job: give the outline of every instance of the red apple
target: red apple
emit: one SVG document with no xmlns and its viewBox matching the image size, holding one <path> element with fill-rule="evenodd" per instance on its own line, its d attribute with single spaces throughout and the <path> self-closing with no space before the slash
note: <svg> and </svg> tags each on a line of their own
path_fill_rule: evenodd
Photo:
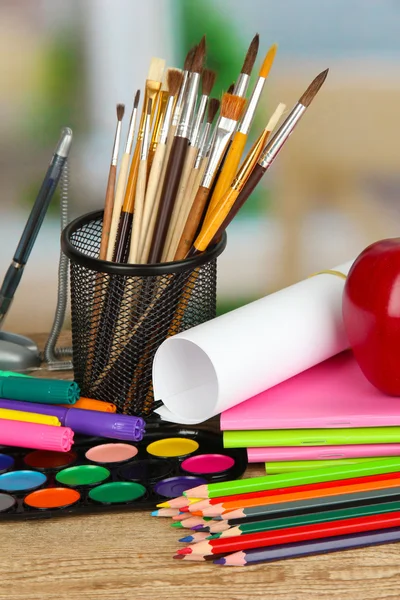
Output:
<svg viewBox="0 0 400 600">
<path fill-rule="evenodd" d="M 385 393 L 400 397 L 400 237 L 376 242 L 365 249 L 354 262 L 346 280 L 343 296 L 343 319 L 348 338 L 356 359 L 366 378 L 377 388 Z"/>
</svg>

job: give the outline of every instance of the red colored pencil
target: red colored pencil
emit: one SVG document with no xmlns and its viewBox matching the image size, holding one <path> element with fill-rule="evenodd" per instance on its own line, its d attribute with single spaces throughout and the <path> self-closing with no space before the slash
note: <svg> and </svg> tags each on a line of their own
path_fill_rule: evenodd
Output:
<svg viewBox="0 0 400 600">
<path fill-rule="evenodd" d="M 224 554 L 254 548 L 299 542 L 307 540 L 326 538 L 367 531 L 391 528 L 400 526 L 400 511 L 378 515 L 372 515 L 318 524 L 308 525 L 228 538 L 221 538 L 203 541 L 184 548 L 178 549 L 177 554 L 185 555 L 194 554 L 201 556 L 207 556 L 213 554 Z"/>
<path fill-rule="evenodd" d="M 279 495 L 290 491 L 292 493 L 305 491 L 318 490 L 333 487 L 344 486 L 361 483 L 366 483 L 390 479 L 400 478 L 400 472 L 394 472 L 348 479 L 301 485 L 288 488 L 281 488 L 265 491 L 252 492 L 227 496 L 223 496 L 202 500 L 189 505 L 189 512 L 195 512 L 213 505 L 228 501 L 256 498 L 262 497 L 266 495 L 271 496 Z"/>
</svg>

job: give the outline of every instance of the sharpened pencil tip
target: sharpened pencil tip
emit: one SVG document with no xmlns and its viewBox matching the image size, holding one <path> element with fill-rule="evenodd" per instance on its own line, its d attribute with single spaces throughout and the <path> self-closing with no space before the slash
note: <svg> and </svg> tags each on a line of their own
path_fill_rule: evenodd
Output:
<svg viewBox="0 0 400 600">
<path fill-rule="evenodd" d="M 158 510 L 154 511 L 152 511 L 151 514 L 151 516 L 158 516 Z"/>
<path fill-rule="evenodd" d="M 204 529 L 204 524 L 200 524 L 193 526 L 191 529 L 195 531 L 198 531 Z"/>
<path fill-rule="evenodd" d="M 184 543 L 191 543 L 193 540 L 193 536 L 187 536 L 182 538 L 181 538 L 177 541 Z"/>
<path fill-rule="evenodd" d="M 220 558 L 215 560 L 214 559 L 213 564 L 224 565 L 225 565 L 226 561 L 225 562 L 225 558 Z"/>
<path fill-rule="evenodd" d="M 188 547 L 186 547 L 177 550 L 177 554 L 182 555 L 187 555 L 192 553 L 192 548 Z"/>
<path fill-rule="evenodd" d="M 184 556 L 180 555 L 175 555 L 174 554 L 173 559 L 182 560 L 184 559 Z"/>
<path fill-rule="evenodd" d="M 183 528 L 183 525 L 178 521 L 173 521 L 175 522 L 171 523 L 171 527 L 178 528 Z"/>
</svg>

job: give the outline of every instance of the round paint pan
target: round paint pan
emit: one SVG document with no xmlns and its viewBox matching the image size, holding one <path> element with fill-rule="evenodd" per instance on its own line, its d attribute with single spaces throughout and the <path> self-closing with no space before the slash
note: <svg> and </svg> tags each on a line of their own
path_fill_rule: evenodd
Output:
<svg viewBox="0 0 400 600">
<path fill-rule="evenodd" d="M 96 502 L 104 504 L 118 504 L 131 502 L 142 498 L 146 492 L 146 488 L 138 483 L 130 482 L 111 482 L 96 487 L 96 488 L 91 489 L 88 495 L 90 499 Z"/>
<path fill-rule="evenodd" d="M 81 497 L 79 492 L 73 489 L 67 488 L 46 488 L 35 491 L 26 496 L 23 503 L 30 508 L 40 509 L 38 510 L 61 509 L 71 506 L 77 503 Z"/>
<path fill-rule="evenodd" d="M 138 453 L 138 449 L 132 445 L 124 443 L 108 443 L 94 446 L 88 450 L 85 455 L 89 461 L 99 464 L 115 464 L 127 462 L 133 459 Z"/>
<path fill-rule="evenodd" d="M 193 475 L 220 475 L 225 473 L 235 465 L 235 460 L 229 456 L 221 454 L 198 454 L 185 459 L 181 464 L 182 470 Z"/>
<path fill-rule="evenodd" d="M 207 480 L 199 477 L 189 476 L 178 476 L 174 477 L 168 478 L 157 483 L 154 487 L 154 491 L 161 496 L 172 498 L 179 497 L 186 491 L 194 487 L 209 483 L 207 481 Z"/>
<path fill-rule="evenodd" d="M 149 458 L 136 461 L 129 465 L 122 467 L 118 470 L 118 477 L 123 480 L 132 481 L 153 482 L 158 481 L 167 477 L 173 472 L 173 466 L 171 461 L 163 459 L 151 459 Z"/>
<path fill-rule="evenodd" d="M 9 456 L 10 455 L 0 453 L 0 474 L 4 473 L 13 467 L 15 461 L 14 461 L 13 457 Z"/>
<path fill-rule="evenodd" d="M 146 449 L 148 454 L 161 458 L 175 458 L 189 455 L 196 451 L 199 447 L 199 443 L 194 440 L 182 437 L 183 438 L 166 438 L 154 441 L 149 444 Z"/>
<path fill-rule="evenodd" d="M 67 467 L 71 465 L 76 461 L 77 455 L 74 451 L 64 452 L 38 450 L 27 454 L 24 458 L 24 463 L 29 467 L 40 470 L 55 470 Z"/>
<path fill-rule="evenodd" d="M 2 493 L 0 493 L 0 514 L 3 513 L 7 512 L 13 509 L 16 505 L 16 498 L 8 494 Z"/>
<path fill-rule="evenodd" d="M 44 474 L 37 471 L 25 470 L 21 470 L 17 471 L 11 471 L 0 475 L 0 491 L 17 492 L 32 490 L 42 486 L 47 481 L 47 477 Z"/>
<path fill-rule="evenodd" d="M 93 486 L 101 483 L 108 479 L 110 475 L 110 471 L 102 466 L 92 465 L 79 465 L 75 466 L 69 467 L 57 473 L 56 477 L 56 481 L 61 484 L 70 487 Z"/>
</svg>

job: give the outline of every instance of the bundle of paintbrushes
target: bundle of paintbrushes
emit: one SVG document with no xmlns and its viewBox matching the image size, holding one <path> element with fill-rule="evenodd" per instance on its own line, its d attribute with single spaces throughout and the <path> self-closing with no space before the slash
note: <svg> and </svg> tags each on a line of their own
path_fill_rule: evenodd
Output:
<svg viewBox="0 0 400 600">
<path fill-rule="evenodd" d="M 305 472 L 250 478 L 242 480 L 204 484 L 185 491 L 182 496 L 162 502 L 152 516 L 173 518 L 172 526 L 187 534 L 178 540 L 183 544 L 174 557 L 186 561 L 213 561 L 217 564 L 229 566 L 243 566 L 284 559 L 400 541 L 400 498 L 399 457 L 368 461 L 363 465 L 343 465 L 326 469 L 316 469 Z"/>
<path fill-rule="evenodd" d="M 98 258 L 109 261 L 102 268 L 96 266 L 97 274 L 92 283 L 95 287 L 89 315 L 85 315 L 81 328 L 90 324 L 90 334 L 79 379 L 85 393 L 116 402 L 120 409 L 131 410 L 132 399 L 147 399 L 147 409 L 152 403 L 151 381 L 146 376 L 156 349 L 163 339 L 215 316 L 215 272 L 209 282 L 201 264 L 208 268 L 217 255 L 206 257 L 213 249 L 224 243 L 224 231 L 257 185 L 323 84 L 328 70 L 318 75 L 308 87 L 273 137 L 269 139 L 285 110 L 285 104 L 279 104 L 261 132 L 256 132 L 256 140 L 247 155 L 243 156 L 257 108 L 276 53 L 276 45 L 271 46 L 263 59 L 253 91 L 248 94 L 250 78 L 257 57 L 259 38 L 256 34 L 250 45 L 235 84 L 219 99 L 210 97 L 217 74 L 206 68 L 206 43 L 204 38 L 187 55 L 183 70 L 172 68 L 165 70 L 165 61 L 157 58 L 152 59 L 144 90 L 141 114 L 138 120 L 140 92 L 136 93 L 126 145 L 117 176 L 118 154 L 124 105 L 117 105 L 117 126 L 107 187 Z M 121 370 L 126 372 L 126 382 L 110 388 L 109 383 Z M 196 300 L 196 290 L 203 286 L 214 290 L 212 296 Z M 111 276 L 118 271 L 122 275 L 139 275 L 140 281 L 121 277 L 117 281 Z M 203 262 L 196 262 L 200 255 L 206 256 Z M 163 275 L 156 282 L 150 276 Z"/>
</svg>

